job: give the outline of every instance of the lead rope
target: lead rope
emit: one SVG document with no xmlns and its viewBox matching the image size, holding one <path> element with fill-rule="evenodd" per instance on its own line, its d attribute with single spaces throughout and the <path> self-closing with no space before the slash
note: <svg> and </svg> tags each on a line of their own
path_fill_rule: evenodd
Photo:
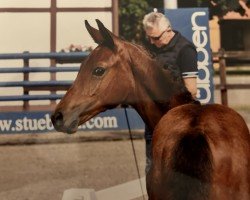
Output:
<svg viewBox="0 0 250 200">
<path fill-rule="evenodd" d="M 135 150 L 135 148 L 132 135 L 131 129 L 129 121 L 126 107 L 124 107 L 126 119 L 128 127 L 129 133 L 130 138 L 133 152 L 135 162 L 138 176 L 141 190 L 142 194 L 143 200 L 145 200 L 144 194 L 143 193 L 143 189 L 141 180 L 141 176 L 140 174 L 138 162 Z"/>
</svg>

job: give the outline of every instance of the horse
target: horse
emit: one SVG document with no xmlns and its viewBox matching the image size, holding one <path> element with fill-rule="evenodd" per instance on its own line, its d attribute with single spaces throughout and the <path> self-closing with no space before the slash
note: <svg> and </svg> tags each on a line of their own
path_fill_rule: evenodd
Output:
<svg viewBox="0 0 250 200">
<path fill-rule="evenodd" d="M 202 105 L 195 100 L 184 86 L 183 80 L 167 68 L 160 65 L 142 46 L 128 42 L 115 35 L 106 28 L 101 21 L 97 20 L 98 29 L 94 28 L 85 19 L 85 26 L 90 35 L 98 45 L 82 63 L 78 74 L 74 82 L 56 107 L 51 119 L 56 130 L 70 134 L 75 133 L 79 126 L 99 113 L 122 104 L 132 106 L 138 113 L 144 121 L 153 132 L 152 151 L 152 165 L 146 176 L 146 184 L 149 200 L 178 200 L 182 199 L 191 200 L 250 200 L 250 137 L 248 128 L 244 120 L 237 112 L 230 108 L 219 104 L 212 104 Z"/>
</svg>

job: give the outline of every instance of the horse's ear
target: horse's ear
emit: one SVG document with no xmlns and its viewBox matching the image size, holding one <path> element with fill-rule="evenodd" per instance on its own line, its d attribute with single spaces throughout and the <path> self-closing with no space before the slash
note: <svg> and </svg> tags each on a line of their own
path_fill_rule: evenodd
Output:
<svg viewBox="0 0 250 200">
<path fill-rule="evenodd" d="M 100 33 L 102 36 L 104 40 L 103 39 L 103 44 L 114 50 L 115 46 L 114 39 L 115 36 L 106 28 L 100 20 L 96 19 L 96 20 Z"/>
<path fill-rule="evenodd" d="M 115 49 L 115 46 L 113 38 L 115 37 L 102 23 L 100 20 L 96 19 L 96 20 L 99 30 L 96 29 L 91 26 L 90 25 L 86 19 L 85 22 L 85 26 L 87 30 L 93 39 L 97 44 L 102 44 L 108 47 L 113 50 Z"/>
<path fill-rule="evenodd" d="M 85 21 L 85 26 L 87 30 L 93 39 L 97 44 L 99 44 L 103 43 L 103 39 L 104 40 L 100 32 L 98 32 L 100 31 L 96 29 L 91 26 L 90 25 L 86 19 Z"/>
</svg>

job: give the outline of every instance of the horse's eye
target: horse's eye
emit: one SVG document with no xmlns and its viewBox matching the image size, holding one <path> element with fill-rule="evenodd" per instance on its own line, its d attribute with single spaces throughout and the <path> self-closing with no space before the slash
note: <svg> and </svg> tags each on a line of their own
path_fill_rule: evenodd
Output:
<svg viewBox="0 0 250 200">
<path fill-rule="evenodd" d="M 96 76 L 102 76 L 104 74 L 105 70 L 105 68 L 101 67 L 97 67 L 93 70 L 92 74 Z"/>
</svg>

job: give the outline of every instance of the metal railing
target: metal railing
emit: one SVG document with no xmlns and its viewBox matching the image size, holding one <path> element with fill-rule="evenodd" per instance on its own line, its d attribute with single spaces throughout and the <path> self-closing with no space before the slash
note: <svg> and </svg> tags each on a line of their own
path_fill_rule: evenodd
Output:
<svg viewBox="0 0 250 200">
<path fill-rule="evenodd" d="M 231 89 L 250 89 L 250 84 L 244 83 L 237 83 L 231 84 L 227 83 L 227 74 L 231 74 L 246 75 L 250 74 L 249 70 L 247 71 L 241 71 L 237 70 L 231 71 L 231 73 L 226 69 L 228 69 L 227 62 L 232 61 L 235 63 L 243 63 L 250 64 L 250 51 L 225 51 L 222 49 L 220 49 L 219 52 L 213 53 L 213 58 L 214 62 L 218 62 L 219 64 L 219 71 L 220 83 L 216 85 L 215 84 L 215 89 L 219 89 L 221 94 L 221 103 L 224 105 L 228 106 L 228 90 Z"/>
<path fill-rule="evenodd" d="M 59 64 L 68 63 L 81 63 L 89 54 L 89 52 L 73 52 L 67 53 L 63 52 L 57 53 L 54 52 L 50 53 L 33 53 L 26 52 L 22 53 L 14 53 L 0 54 L 0 60 L 16 60 L 20 59 L 23 60 L 23 67 L 0 67 L 0 73 L 6 74 L 11 73 L 23 73 L 23 81 L 0 81 L 0 87 L 23 87 L 23 94 L 21 95 L 6 96 L 2 95 L 0 97 L 0 101 L 23 101 L 23 110 L 28 110 L 30 100 L 51 100 L 51 102 L 58 99 L 62 98 L 63 95 L 54 93 L 57 91 L 62 90 L 67 90 L 71 85 L 73 81 L 69 81 L 55 80 L 52 75 L 51 80 L 47 81 L 30 81 L 29 73 L 40 73 L 47 72 L 51 74 L 59 72 L 75 72 L 79 71 L 79 66 L 65 67 L 60 66 L 36 67 L 28 65 L 31 59 L 49 59 L 55 61 L 52 63 L 61 63 Z M 51 94 L 42 95 L 30 95 L 29 92 L 32 91 L 46 91 L 51 91 Z"/>
<path fill-rule="evenodd" d="M 19 59 L 23 60 L 23 67 L 17 68 L 0 67 L 0 73 L 23 73 L 23 81 L 0 82 L 0 87 L 23 87 L 23 95 L 5 96 L 0 95 L 0 101 L 24 101 L 23 110 L 27 110 L 29 106 L 29 100 L 49 100 L 53 101 L 62 98 L 63 95 L 55 94 L 56 91 L 61 90 L 67 90 L 73 82 L 71 81 L 60 81 L 56 80 L 44 81 L 29 81 L 29 73 L 39 73 L 48 72 L 52 74 L 59 72 L 76 72 L 79 70 L 79 66 L 65 67 L 50 66 L 46 67 L 35 67 L 29 65 L 29 59 L 49 59 L 54 60 L 54 63 L 79 63 L 83 61 L 89 54 L 89 52 L 72 52 L 68 53 L 62 52 L 58 53 L 54 52 L 50 53 L 33 53 L 26 52 L 22 53 L 14 53 L 0 54 L 0 60 L 15 60 Z M 241 63 L 243 62 L 250 63 L 250 51 L 224 51 L 222 48 L 219 52 L 213 53 L 213 61 L 219 63 L 219 71 L 220 83 L 215 85 L 215 89 L 219 89 L 221 94 L 221 100 L 223 105 L 228 105 L 228 89 L 250 89 L 250 84 L 245 84 L 241 83 L 237 84 L 231 84 L 227 83 L 227 74 L 249 74 L 248 71 L 243 72 L 236 70 L 234 72 L 227 70 L 226 60 L 230 59 Z M 45 95 L 30 95 L 29 92 L 33 90 L 40 91 L 46 90 L 51 92 L 51 94 Z"/>
</svg>

